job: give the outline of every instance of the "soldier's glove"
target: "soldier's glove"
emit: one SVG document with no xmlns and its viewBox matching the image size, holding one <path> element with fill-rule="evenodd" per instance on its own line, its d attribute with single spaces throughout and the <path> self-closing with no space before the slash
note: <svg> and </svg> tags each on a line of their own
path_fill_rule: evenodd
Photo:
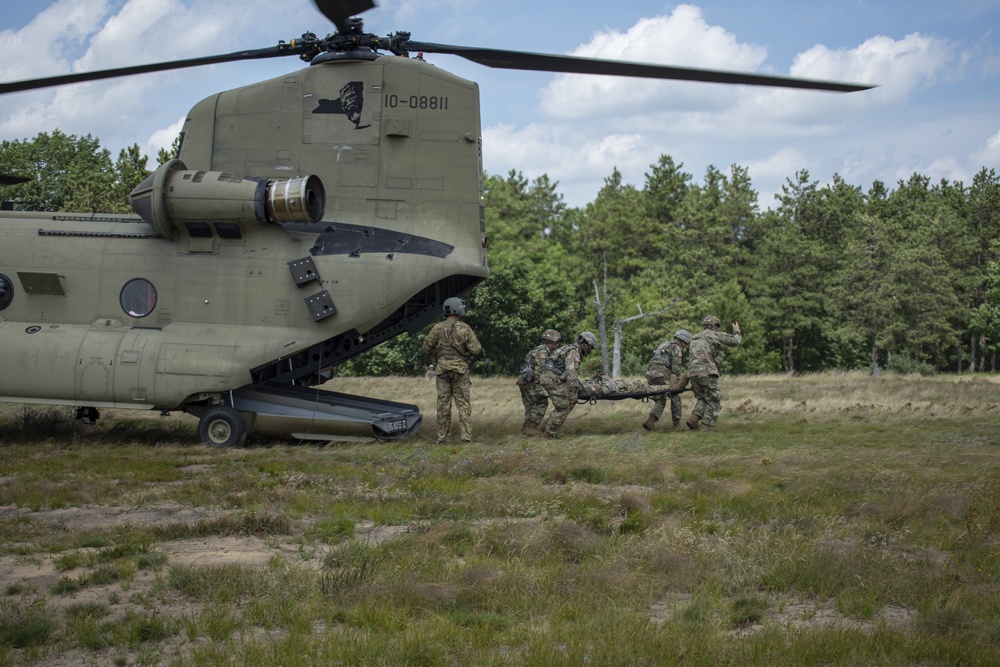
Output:
<svg viewBox="0 0 1000 667">
<path fill-rule="evenodd" d="M 685 389 L 688 383 L 688 377 L 686 373 L 675 379 L 673 383 L 671 383 L 670 388 L 674 390 Z"/>
</svg>

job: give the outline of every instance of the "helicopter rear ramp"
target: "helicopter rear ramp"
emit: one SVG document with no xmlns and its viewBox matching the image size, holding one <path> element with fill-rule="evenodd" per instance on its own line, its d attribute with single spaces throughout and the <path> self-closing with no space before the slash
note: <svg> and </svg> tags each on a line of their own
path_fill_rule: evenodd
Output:
<svg viewBox="0 0 1000 667">
<path fill-rule="evenodd" d="M 400 439 L 418 432 L 423 416 L 416 405 L 352 395 L 312 388 L 289 385 L 265 384 L 244 387 L 234 391 L 232 395 L 233 407 L 244 415 L 251 433 L 309 440 L 367 441 Z"/>
</svg>

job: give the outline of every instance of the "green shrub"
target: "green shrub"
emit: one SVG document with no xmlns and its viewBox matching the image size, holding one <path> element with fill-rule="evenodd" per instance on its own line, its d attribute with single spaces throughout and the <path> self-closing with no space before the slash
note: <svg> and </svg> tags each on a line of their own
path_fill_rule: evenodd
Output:
<svg viewBox="0 0 1000 667">
<path fill-rule="evenodd" d="M 47 609 L 42 604 L 25 604 L 19 603 L 0 603 L 0 647 L 22 648 L 45 644 L 54 628 L 54 624 Z"/>
<path fill-rule="evenodd" d="M 889 360 L 887 366 L 888 370 L 900 374 L 918 374 L 922 376 L 931 376 L 937 374 L 933 366 L 925 362 L 917 361 L 901 355 L 893 355 Z"/>
</svg>

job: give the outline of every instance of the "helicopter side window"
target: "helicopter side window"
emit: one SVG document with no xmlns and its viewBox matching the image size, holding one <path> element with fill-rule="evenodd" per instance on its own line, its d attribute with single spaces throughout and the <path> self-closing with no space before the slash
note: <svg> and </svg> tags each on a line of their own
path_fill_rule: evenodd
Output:
<svg viewBox="0 0 1000 667">
<path fill-rule="evenodd" d="M 7 308 L 13 300 L 14 292 L 13 284 L 7 276 L 0 274 L 0 311 L 1 311 Z"/>
<path fill-rule="evenodd" d="M 155 287 L 148 280 L 137 278 L 129 281 L 122 289 L 120 296 L 120 303 L 123 310 L 130 316 L 140 318 L 149 315 L 156 306 L 157 296 Z"/>
</svg>

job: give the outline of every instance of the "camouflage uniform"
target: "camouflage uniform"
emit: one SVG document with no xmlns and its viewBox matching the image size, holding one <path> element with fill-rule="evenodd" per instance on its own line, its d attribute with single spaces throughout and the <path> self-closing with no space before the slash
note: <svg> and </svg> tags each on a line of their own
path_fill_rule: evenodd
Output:
<svg viewBox="0 0 1000 667">
<path fill-rule="evenodd" d="M 548 405 L 548 396 L 540 381 L 541 368 L 547 359 L 550 352 L 547 344 L 543 343 L 535 347 L 526 355 L 522 370 L 517 381 L 525 411 L 522 432 L 526 435 L 538 435 L 538 428 L 544 418 Z"/>
<path fill-rule="evenodd" d="M 646 375 L 646 379 L 651 386 L 657 386 L 668 385 L 676 389 L 682 374 L 683 349 L 680 343 L 672 338 L 657 346 L 649 363 Z M 646 423 L 653 424 L 661 418 L 666 406 L 667 394 L 663 394 L 655 396 L 650 413 L 651 421 Z M 680 394 L 674 394 L 670 396 L 672 422 L 674 426 L 678 425 L 682 416 L 682 406 Z"/>
<path fill-rule="evenodd" d="M 545 428 L 545 435 L 552 438 L 560 438 L 562 426 L 577 403 L 578 395 L 581 385 L 579 378 L 579 368 L 582 356 L 579 342 L 560 347 L 550 354 L 541 369 L 541 383 L 552 403 L 552 409 Z"/>
<path fill-rule="evenodd" d="M 436 363 L 435 367 L 437 395 L 437 443 L 445 442 L 450 432 L 452 419 L 451 407 L 453 399 L 457 406 L 462 440 L 471 443 L 471 383 L 469 373 L 469 361 L 482 352 L 482 347 L 471 328 L 456 316 L 450 316 L 434 326 L 423 343 L 423 351 L 434 356 Z"/>
<path fill-rule="evenodd" d="M 699 428 L 699 420 L 705 427 L 713 427 L 717 423 L 722 399 L 717 362 L 721 346 L 735 346 L 740 345 L 742 338 L 737 326 L 735 334 L 729 334 L 706 328 L 692 337 L 689 347 L 690 360 L 687 374 L 697 401 L 691 417 L 686 422 L 691 429 Z"/>
<path fill-rule="evenodd" d="M 640 380 L 631 380 L 620 378 L 607 378 L 602 375 L 597 375 L 587 380 L 581 381 L 579 393 L 580 396 L 607 396 L 620 393 L 643 393 L 651 390 L 648 385 Z"/>
</svg>

